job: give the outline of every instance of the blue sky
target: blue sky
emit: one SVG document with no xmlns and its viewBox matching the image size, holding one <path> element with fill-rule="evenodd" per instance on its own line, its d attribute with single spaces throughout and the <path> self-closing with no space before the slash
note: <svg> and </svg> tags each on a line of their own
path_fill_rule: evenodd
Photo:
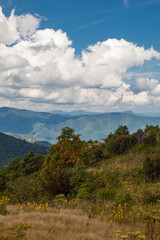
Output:
<svg viewBox="0 0 160 240">
<path fill-rule="evenodd" d="M 9 15 L 11 10 L 15 7 L 15 13 L 19 15 L 27 13 L 34 14 L 36 13 L 47 18 L 47 21 L 43 20 L 40 25 L 41 28 L 48 28 L 61 29 L 65 32 L 67 32 L 68 37 L 73 41 L 73 45 L 78 53 L 88 45 L 96 43 L 98 41 L 103 41 L 109 38 L 116 38 L 120 39 L 123 38 L 128 41 L 134 42 L 141 46 L 143 45 L 147 48 L 153 45 L 156 50 L 160 50 L 160 33 L 159 29 L 160 21 L 160 0 L 93 0 L 41 0 L 30 0 L 26 1 L 18 0 L 1 0 L 0 3 L 3 8 L 4 14 Z"/>
<path fill-rule="evenodd" d="M 30 0 L 26 1 L 14 0 L 0 0 L 0 5 L 2 9 L 0 20 L 0 67 L 1 71 L 0 78 L 0 96 L 1 106 L 15 106 L 40 111 L 50 111 L 57 109 L 69 111 L 70 110 L 81 109 L 95 111 L 115 111 L 132 110 L 136 112 L 159 112 L 160 100 L 160 33 L 159 29 L 160 23 L 160 0 L 67 0 Z"/>
</svg>

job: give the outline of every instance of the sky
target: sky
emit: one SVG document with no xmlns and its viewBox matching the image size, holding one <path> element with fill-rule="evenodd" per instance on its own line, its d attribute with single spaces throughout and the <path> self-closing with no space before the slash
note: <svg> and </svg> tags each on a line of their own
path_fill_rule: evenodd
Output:
<svg viewBox="0 0 160 240">
<path fill-rule="evenodd" d="M 71 111 L 76 110 L 82 110 L 94 112 L 113 112 L 126 111 L 130 110 L 138 113 L 155 112 L 160 113 L 160 33 L 159 29 L 160 23 L 160 0 L 56 0 L 30 0 L 26 1 L 14 0 L 0 0 L 0 107 L 13 107 L 46 112 L 57 110 Z"/>
</svg>

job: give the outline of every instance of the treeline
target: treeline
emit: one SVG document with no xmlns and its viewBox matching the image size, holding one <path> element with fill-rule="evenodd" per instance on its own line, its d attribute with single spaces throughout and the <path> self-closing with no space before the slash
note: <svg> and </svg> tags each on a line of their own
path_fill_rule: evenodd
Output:
<svg viewBox="0 0 160 240">
<path fill-rule="evenodd" d="M 104 158 L 110 158 L 116 155 L 118 155 L 126 153 L 132 149 L 138 147 L 139 149 L 146 148 L 148 147 L 146 146 L 159 146 L 160 142 L 160 129 L 158 125 L 156 126 L 150 125 L 146 125 L 144 132 L 142 129 L 138 129 L 136 133 L 130 134 L 127 126 L 125 124 L 124 126 L 120 126 L 113 132 L 115 133 L 110 133 L 107 138 L 103 139 L 103 143 L 98 143 L 94 141 L 94 143 L 91 139 L 89 142 L 93 147 L 94 145 L 93 150 L 95 158 L 95 163 L 97 160 L 101 160 Z"/>
</svg>

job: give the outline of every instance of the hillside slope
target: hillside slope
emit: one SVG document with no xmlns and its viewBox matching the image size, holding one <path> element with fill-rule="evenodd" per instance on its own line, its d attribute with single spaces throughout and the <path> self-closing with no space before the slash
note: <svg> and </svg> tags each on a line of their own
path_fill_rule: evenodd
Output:
<svg viewBox="0 0 160 240">
<path fill-rule="evenodd" d="M 47 153 L 47 148 L 35 144 L 29 143 L 27 142 L 2 133 L 0 133 L 0 164 L 3 165 L 7 164 L 10 161 L 14 158 L 17 157 L 22 157 L 26 155 L 30 150 L 32 150 L 36 153 L 40 153 L 44 155 L 48 154 Z"/>
</svg>

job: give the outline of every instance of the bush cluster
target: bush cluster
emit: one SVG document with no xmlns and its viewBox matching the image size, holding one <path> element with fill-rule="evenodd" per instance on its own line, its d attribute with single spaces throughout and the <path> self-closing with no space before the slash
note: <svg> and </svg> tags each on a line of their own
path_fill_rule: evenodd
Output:
<svg viewBox="0 0 160 240">
<path fill-rule="evenodd" d="M 81 140 L 79 136 L 75 134 L 73 129 L 67 128 L 63 128 L 60 136 L 56 137 L 58 141 L 57 144 L 53 145 L 49 148 L 49 153 L 45 159 L 42 166 L 39 178 L 43 186 L 45 186 L 51 194 L 51 195 L 55 195 L 61 193 L 65 194 L 69 194 L 71 190 L 70 179 L 73 174 L 73 170 L 77 163 L 80 162 L 87 165 L 91 162 L 92 158 L 92 154 L 91 150 L 86 142 Z"/>
<path fill-rule="evenodd" d="M 158 181 L 160 177 L 160 156 L 158 155 L 154 156 L 154 155 L 151 157 L 146 157 L 144 160 L 143 164 L 143 168 L 146 179 L 153 181 L 151 182 Z"/>
</svg>

